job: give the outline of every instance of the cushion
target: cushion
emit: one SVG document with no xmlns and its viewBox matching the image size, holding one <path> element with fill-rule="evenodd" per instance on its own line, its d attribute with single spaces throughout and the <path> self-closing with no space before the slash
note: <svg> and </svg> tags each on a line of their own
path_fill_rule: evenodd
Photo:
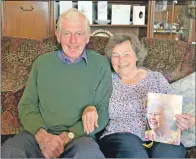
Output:
<svg viewBox="0 0 196 159">
<path fill-rule="evenodd" d="M 195 63 L 195 46 L 192 44 L 187 43 L 182 41 L 177 41 L 170 39 L 166 39 L 146 38 L 142 38 L 141 41 L 145 46 L 147 49 L 148 55 L 146 59 L 144 61 L 144 67 L 145 67 L 152 70 L 161 72 L 166 78 L 170 83 L 171 83 L 185 77 L 196 70 Z"/>
<path fill-rule="evenodd" d="M 12 91 L 14 92 L 20 90 L 26 83 L 32 62 L 36 59 L 38 55 L 38 51 L 39 41 L 31 39 L 12 37 L 7 37 L 5 36 L 1 38 L 2 54 L 2 74 L 1 81 L 2 79 L 1 91 L 3 92 Z"/>
<path fill-rule="evenodd" d="M 89 49 L 93 50 L 102 55 L 106 55 L 105 54 L 104 50 L 106 45 L 107 45 L 109 39 L 108 37 L 98 36 L 91 36 L 90 39 L 89 43 L 87 44 L 86 48 Z"/>
<path fill-rule="evenodd" d="M 46 38 L 44 38 L 44 39 L 40 41 L 39 46 L 38 53 L 41 54 L 42 54 L 54 51 L 55 50 L 57 50 L 61 48 L 60 44 L 57 42 L 56 36 L 50 36 Z"/>
<path fill-rule="evenodd" d="M 16 92 L 2 92 L 1 95 L 1 103 L 2 107 L 1 112 L 1 134 L 5 135 L 6 134 L 16 134 L 20 132 L 23 129 L 19 119 L 17 107 L 20 99 L 24 90 L 24 88 L 23 88 Z"/>
<path fill-rule="evenodd" d="M 195 116 L 195 72 L 178 81 L 171 84 L 171 85 L 176 92 L 178 94 L 184 95 L 183 96 L 183 104 L 182 111 L 183 113 L 187 113 L 192 115 Z M 192 128 L 188 130 L 185 130 L 182 134 L 181 139 L 183 144 L 187 147 L 196 146 L 196 142 L 195 144 L 196 139 L 195 135 L 196 135 L 195 127 Z"/>
</svg>

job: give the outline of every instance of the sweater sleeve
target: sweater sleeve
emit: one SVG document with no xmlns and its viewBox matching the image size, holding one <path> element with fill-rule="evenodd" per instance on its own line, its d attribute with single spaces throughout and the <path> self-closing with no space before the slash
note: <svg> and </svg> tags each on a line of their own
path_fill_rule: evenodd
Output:
<svg viewBox="0 0 196 159">
<path fill-rule="evenodd" d="M 108 110 L 109 100 L 111 95 L 112 89 L 112 84 L 111 69 L 107 60 L 105 58 L 106 62 L 103 64 L 105 64 L 102 68 L 100 72 L 100 78 L 99 83 L 96 89 L 94 100 L 94 106 L 96 106 L 97 112 L 99 117 L 98 119 L 98 123 L 99 127 L 94 130 L 90 135 L 90 136 L 94 136 L 97 132 L 99 132 L 104 129 L 107 124 L 109 120 Z M 81 136 L 85 134 L 84 131 L 82 121 L 80 121 L 76 123 L 76 124 L 69 128 L 69 131 L 72 131 L 76 136 L 77 137 Z"/>
<path fill-rule="evenodd" d="M 112 92 L 112 76 L 111 69 L 109 63 L 105 57 L 106 62 L 104 63 L 106 64 L 102 69 L 100 73 L 100 79 L 98 87 L 97 86 L 94 102 L 95 107 L 96 105 L 98 116 L 98 125 L 99 127 L 94 130 L 90 135 L 92 135 L 92 136 L 104 129 L 107 124 L 109 120 L 108 108 L 109 102 L 110 97 Z"/>
<path fill-rule="evenodd" d="M 19 114 L 20 119 L 25 130 L 32 134 L 33 135 L 42 127 L 46 127 L 40 113 L 39 106 L 39 101 L 37 85 L 37 68 L 36 61 L 35 61 L 32 67 L 32 69 L 30 73 L 23 95 L 20 101 L 18 106 Z"/>
</svg>

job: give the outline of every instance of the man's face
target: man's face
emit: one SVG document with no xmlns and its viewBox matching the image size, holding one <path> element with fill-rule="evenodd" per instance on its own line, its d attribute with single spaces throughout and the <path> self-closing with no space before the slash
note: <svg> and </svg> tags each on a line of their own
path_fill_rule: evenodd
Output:
<svg viewBox="0 0 196 159">
<path fill-rule="evenodd" d="M 153 108 L 149 108 L 147 115 L 148 119 L 148 123 L 149 123 L 151 129 L 154 130 L 158 128 L 163 125 L 164 119 L 163 108 L 159 107 L 151 107 Z"/>
<path fill-rule="evenodd" d="M 81 56 L 82 53 L 86 45 L 89 41 L 90 36 L 86 33 L 85 22 L 84 16 L 83 18 L 82 16 L 79 20 L 75 21 L 69 21 L 68 19 L 64 18 L 61 24 L 61 29 L 60 31 L 56 31 L 56 34 L 58 42 L 61 43 L 62 48 L 66 56 L 67 56 L 73 60 L 73 61 Z"/>
</svg>

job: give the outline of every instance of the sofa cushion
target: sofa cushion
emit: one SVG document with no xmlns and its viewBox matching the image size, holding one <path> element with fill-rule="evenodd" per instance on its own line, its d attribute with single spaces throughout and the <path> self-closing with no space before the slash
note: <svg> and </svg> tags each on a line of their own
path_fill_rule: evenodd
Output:
<svg viewBox="0 0 196 159">
<path fill-rule="evenodd" d="M 106 45 L 107 45 L 109 39 L 108 37 L 96 36 L 91 36 L 90 39 L 89 43 L 87 44 L 86 48 L 89 49 L 93 50 L 102 55 L 106 55 L 105 54 L 104 50 Z"/>
<path fill-rule="evenodd" d="M 25 88 L 23 88 L 16 92 L 2 92 L 1 95 L 1 106 L 2 104 L 1 113 L 1 122 L 2 120 L 1 129 L 1 134 L 15 134 L 19 133 L 22 129 L 22 126 L 19 119 L 17 107 L 20 99 L 23 93 L 24 89 Z"/>
<path fill-rule="evenodd" d="M 57 41 L 56 36 L 50 36 L 46 38 L 44 38 L 44 39 L 40 41 L 39 46 L 38 53 L 41 54 L 42 54 L 54 51 L 55 50 L 61 49 L 61 47 L 59 43 Z"/>
<path fill-rule="evenodd" d="M 147 49 L 148 53 L 148 55 L 144 62 L 144 66 L 152 70 L 155 70 L 161 72 L 167 79 L 170 83 L 182 78 L 186 76 L 195 71 L 195 46 L 191 44 L 181 41 L 177 41 L 169 39 L 165 39 L 147 38 L 142 38 L 141 40 Z"/>
<path fill-rule="evenodd" d="M 38 55 L 38 51 L 39 41 L 31 39 L 20 38 L 12 37 L 5 37 L 5 36 L 1 38 L 2 54 L 2 74 L 1 81 L 2 79 L 1 90 L 2 92 L 13 91 L 17 91 L 21 89 L 26 83 L 32 62 L 36 59 Z"/>
<path fill-rule="evenodd" d="M 176 92 L 178 94 L 183 95 L 183 104 L 182 111 L 183 113 L 187 113 L 192 115 L 195 116 L 195 72 L 178 81 L 171 84 L 171 85 Z M 196 134 L 195 127 L 192 128 L 188 130 L 185 130 L 182 134 L 181 139 L 183 143 L 186 147 L 196 146 L 196 142 L 195 144 L 196 138 Z"/>
</svg>

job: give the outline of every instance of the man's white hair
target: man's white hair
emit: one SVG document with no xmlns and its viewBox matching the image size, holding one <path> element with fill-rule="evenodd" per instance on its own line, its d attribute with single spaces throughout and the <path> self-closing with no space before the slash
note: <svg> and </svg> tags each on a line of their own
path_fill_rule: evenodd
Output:
<svg viewBox="0 0 196 159">
<path fill-rule="evenodd" d="M 85 20 L 85 31 L 87 36 L 89 36 L 91 32 L 89 20 L 88 19 L 83 13 L 79 11 L 76 8 L 72 8 L 67 11 L 61 14 L 58 19 L 57 24 L 57 30 L 60 31 L 61 31 L 61 25 L 63 20 L 66 19 L 73 22 L 79 21 L 82 16 Z"/>
</svg>

